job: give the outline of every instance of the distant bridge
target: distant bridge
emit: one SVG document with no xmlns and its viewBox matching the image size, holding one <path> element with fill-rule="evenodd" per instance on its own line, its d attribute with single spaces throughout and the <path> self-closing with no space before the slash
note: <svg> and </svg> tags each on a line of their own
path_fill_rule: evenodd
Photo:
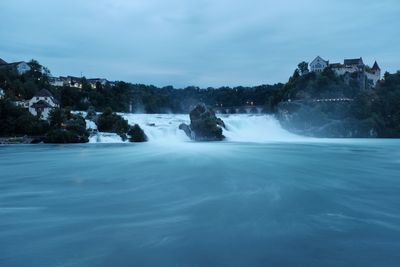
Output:
<svg viewBox="0 0 400 267">
<path fill-rule="evenodd" d="M 348 98 L 330 98 L 328 99 L 315 99 L 311 101 L 313 102 L 351 102 L 355 100 Z"/>
<path fill-rule="evenodd" d="M 248 105 L 244 106 L 240 106 L 222 107 L 213 107 L 213 109 L 216 113 L 221 114 L 259 114 L 263 112 L 264 108 L 264 106 L 261 106 Z"/>
<path fill-rule="evenodd" d="M 321 103 L 325 102 L 330 103 L 344 103 L 353 102 L 354 100 L 355 99 L 347 98 L 322 98 L 324 99 L 319 99 L 301 100 L 290 100 L 290 99 L 282 103 Z"/>
<path fill-rule="evenodd" d="M 212 107 L 215 112 L 215 113 L 222 114 L 258 114 L 263 113 L 265 106 L 245 105 L 243 106 L 219 107 Z M 282 103 L 290 104 L 293 103 L 293 104 L 298 103 L 298 104 L 309 103 L 346 103 L 353 102 L 354 100 L 350 98 L 320 98 L 322 99 L 300 100 L 289 100 Z"/>
</svg>

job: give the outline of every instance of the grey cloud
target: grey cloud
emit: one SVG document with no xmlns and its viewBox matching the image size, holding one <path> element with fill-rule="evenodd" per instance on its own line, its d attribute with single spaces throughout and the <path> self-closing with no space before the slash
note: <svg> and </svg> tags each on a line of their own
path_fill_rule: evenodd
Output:
<svg viewBox="0 0 400 267">
<path fill-rule="evenodd" d="M 341 61 L 343 57 L 364 57 L 367 63 L 377 59 L 385 70 L 394 71 L 400 68 L 399 60 L 400 24 L 398 17 L 400 5 L 397 0 L 385 0 L 381 1 L 361 0 L 346 1 L 310 0 L 297 1 L 291 0 L 240 0 L 236 1 L 220 0 L 173 0 L 169 1 L 155 0 L 89 0 L 85 1 L 71 0 L 58 1 L 48 0 L 28 1 L 1 0 L 0 7 L 2 13 L 0 24 L 8 27 L 0 27 L 0 57 L 9 60 L 27 60 L 33 57 L 46 65 L 57 75 L 77 75 L 82 71 L 84 75 L 151 84 L 180 86 L 195 85 L 203 87 L 229 85 L 254 85 L 264 83 L 285 82 L 299 61 L 310 60 L 318 54 L 332 61 Z"/>
</svg>

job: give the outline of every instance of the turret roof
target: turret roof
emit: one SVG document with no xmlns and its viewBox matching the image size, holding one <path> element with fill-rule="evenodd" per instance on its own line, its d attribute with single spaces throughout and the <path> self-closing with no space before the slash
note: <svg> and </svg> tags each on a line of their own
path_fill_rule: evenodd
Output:
<svg viewBox="0 0 400 267">
<path fill-rule="evenodd" d="M 375 61 L 373 66 L 372 69 L 373 70 L 380 70 L 380 68 L 377 62 Z"/>
</svg>

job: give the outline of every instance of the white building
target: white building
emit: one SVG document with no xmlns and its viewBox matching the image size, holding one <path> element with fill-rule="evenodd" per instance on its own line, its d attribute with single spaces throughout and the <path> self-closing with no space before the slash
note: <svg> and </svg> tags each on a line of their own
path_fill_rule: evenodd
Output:
<svg viewBox="0 0 400 267">
<path fill-rule="evenodd" d="M 310 64 L 311 73 L 312 72 L 321 72 L 326 68 L 328 67 L 329 63 L 330 62 L 323 59 L 319 56 L 317 56 Z"/>
<path fill-rule="evenodd" d="M 49 81 L 50 85 L 58 87 L 66 86 L 71 87 L 79 88 L 81 89 L 83 85 L 83 78 L 82 78 L 70 76 L 65 77 L 61 76 L 59 77 L 50 77 Z M 111 82 L 106 79 L 102 78 L 91 78 L 86 80 L 88 84 L 93 88 L 91 89 L 96 89 L 97 84 L 104 86 L 108 85 L 107 84 L 111 86 L 115 86 L 116 82 Z"/>
<path fill-rule="evenodd" d="M 376 61 L 375 62 L 372 68 L 365 65 L 362 58 L 350 59 L 345 59 L 343 63 L 344 64 L 338 63 L 329 64 L 329 61 L 324 60 L 319 56 L 310 63 L 310 68 L 312 72 L 322 72 L 326 68 L 331 68 L 338 76 L 342 76 L 348 74 L 357 73 L 364 74 L 368 82 L 369 82 L 374 88 L 381 77 L 381 71 Z"/>
<path fill-rule="evenodd" d="M 43 89 L 37 93 L 30 101 L 29 99 L 29 112 L 34 115 L 40 115 L 41 119 L 43 119 L 47 120 L 49 116 L 52 109 L 57 108 L 59 107 L 59 103 L 57 101 L 49 91 L 45 89 Z"/>
<path fill-rule="evenodd" d="M 108 82 L 108 80 L 103 78 L 90 78 L 92 79 L 87 79 L 87 81 L 91 86 L 94 89 L 96 89 L 97 83 L 101 84 L 99 85 L 105 86 Z"/>
<path fill-rule="evenodd" d="M 8 65 L 14 66 L 16 70 L 19 75 L 22 75 L 30 71 L 31 69 L 31 67 L 25 62 L 15 62 L 17 63 L 12 63 Z"/>
<path fill-rule="evenodd" d="M 49 80 L 50 85 L 58 87 L 60 87 L 64 86 L 64 81 L 59 77 L 50 77 Z"/>
<path fill-rule="evenodd" d="M 13 69 L 20 75 L 22 75 L 26 73 L 31 70 L 31 68 L 27 63 L 22 61 L 20 62 L 8 63 L 5 61 L 1 59 L 0 60 L 0 68 L 6 68 Z"/>
<path fill-rule="evenodd" d="M 64 81 L 64 85 L 71 87 L 80 88 L 81 90 L 82 86 L 82 78 L 70 76 L 66 76 L 68 77 L 59 77 Z"/>
</svg>

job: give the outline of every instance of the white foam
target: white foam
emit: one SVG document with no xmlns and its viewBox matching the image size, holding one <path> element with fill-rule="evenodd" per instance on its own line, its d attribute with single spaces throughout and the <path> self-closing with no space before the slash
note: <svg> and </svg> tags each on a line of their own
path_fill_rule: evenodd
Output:
<svg viewBox="0 0 400 267">
<path fill-rule="evenodd" d="M 280 125 L 277 119 L 270 115 L 262 115 L 237 114 L 233 115 L 223 115 L 219 116 L 224 120 L 227 128 L 222 131 L 226 137 L 228 142 L 252 142 L 301 141 L 305 139 L 289 132 L 283 129 Z M 173 144 L 186 142 L 190 142 L 190 140 L 181 129 L 180 131 L 178 126 L 182 123 L 190 124 L 189 115 L 185 114 L 174 115 L 172 114 L 135 114 L 119 113 L 127 120 L 130 125 L 138 124 L 144 131 L 150 142 L 156 142 L 166 144 Z M 100 133 L 90 138 L 90 143 L 122 143 L 123 141 L 118 135 L 109 133 Z M 87 127 L 93 129 L 97 128 L 92 121 L 87 121 Z"/>
<path fill-rule="evenodd" d="M 86 129 L 91 130 L 97 130 L 97 126 L 93 121 L 85 119 L 87 120 L 85 120 L 86 124 Z"/>
<path fill-rule="evenodd" d="M 221 117 L 225 124 L 228 130 L 224 130 L 224 134 L 227 138 L 228 141 L 245 142 L 259 142 L 282 141 L 290 141 L 304 139 L 301 137 L 296 135 L 289 132 L 282 128 L 278 120 L 270 115 L 256 115 L 240 114 L 238 115 L 227 115 Z"/>
<path fill-rule="evenodd" d="M 100 132 L 95 135 L 91 136 L 89 139 L 89 143 L 122 143 L 124 142 L 120 136 L 114 133 L 110 133 Z"/>
</svg>

